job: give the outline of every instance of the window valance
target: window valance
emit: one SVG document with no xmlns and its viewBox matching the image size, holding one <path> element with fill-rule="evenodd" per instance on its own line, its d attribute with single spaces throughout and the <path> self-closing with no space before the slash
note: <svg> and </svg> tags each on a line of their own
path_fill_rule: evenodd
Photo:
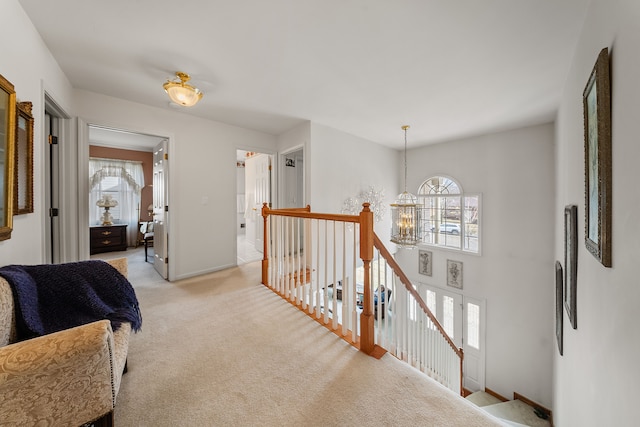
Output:
<svg viewBox="0 0 640 427">
<path fill-rule="evenodd" d="M 125 180 L 130 187 L 136 194 L 140 194 L 141 190 L 144 186 L 144 175 L 142 166 L 142 162 L 136 161 L 94 158 L 90 158 L 89 163 L 89 178 L 90 176 L 89 190 L 92 191 L 105 177 L 117 177 Z"/>
</svg>

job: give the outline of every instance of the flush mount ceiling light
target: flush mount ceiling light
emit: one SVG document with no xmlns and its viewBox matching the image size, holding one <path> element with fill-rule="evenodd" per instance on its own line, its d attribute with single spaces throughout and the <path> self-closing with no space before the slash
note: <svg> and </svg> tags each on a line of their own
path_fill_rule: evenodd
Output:
<svg viewBox="0 0 640 427">
<path fill-rule="evenodd" d="M 173 102 L 184 107 L 190 107 L 194 105 L 202 98 L 203 94 L 199 89 L 186 83 L 191 79 L 189 75 L 183 72 L 176 72 L 176 76 L 181 81 L 169 80 L 163 84 L 163 87 Z"/>
</svg>

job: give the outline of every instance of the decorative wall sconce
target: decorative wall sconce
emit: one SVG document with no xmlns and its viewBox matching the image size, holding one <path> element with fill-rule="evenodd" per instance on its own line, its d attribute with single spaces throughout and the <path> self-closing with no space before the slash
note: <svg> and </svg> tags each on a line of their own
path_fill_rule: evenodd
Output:
<svg viewBox="0 0 640 427">
<path fill-rule="evenodd" d="M 364 203 L 370 203 L 370 209 L 374 214 L 374 219 L 376 223 L 384 219 L 386 209 L 383 205 L 384 197 L 384 189 L 377 189 L 370 185 L 367 190 L 363 190 L 356 197 L 350 197 L 343 202 L 341 213 L 349 215 L 358 215 L 362 209 Z"/>
</svg>

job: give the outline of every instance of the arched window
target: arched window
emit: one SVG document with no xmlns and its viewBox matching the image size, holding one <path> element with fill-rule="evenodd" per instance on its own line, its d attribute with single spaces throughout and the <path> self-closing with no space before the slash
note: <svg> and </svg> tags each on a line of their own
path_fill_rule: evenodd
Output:
<svg viewBox="0 0 640 427">
<path fill-rule="evenodd" d="M 460 184 L 451 178 L 443 176 L 434 176 L 423 182 L 419 188 L 417 196 L 419 203 L 423 205 L 422 224 L 423 235 L 421 243 L 476 253 L 480 252 L 479 232 L 480 196 L 465 194 Z"/>
</svg>

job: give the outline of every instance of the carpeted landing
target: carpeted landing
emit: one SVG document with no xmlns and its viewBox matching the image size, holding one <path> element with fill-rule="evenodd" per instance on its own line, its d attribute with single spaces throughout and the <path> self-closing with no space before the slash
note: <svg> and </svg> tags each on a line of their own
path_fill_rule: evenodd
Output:
<svg viewBox="0 0 640 427">
<path fill-rule="evenodd" d="M 256 262 L 192 279 L 171 283 L 158 278 L 144 278 L 130 263 L 130 275 L 140 301 L 143 318 L 143 331 L 131 337 L 128 365 L 116 403 L 115 422 L 118 426 L 377 426 L 501 426 L 500 421 L 425 376 L 417 370 L 387 354 L 380 361 L 362 354 L 260 284 L 260 263 Z"/>
<path fill-rule="evenodd" d="M 479 391 L 467 396 L 467 399 L 492 415 L 500 419 L 509 426 L 522 427 L 520 426 L 539 427 L 550 427 L 552 423 L 548 420 L 537 416 L 533 407 L 517 399 L 508 401 L 503 401 L 483 391 Z"/>
</svg>

